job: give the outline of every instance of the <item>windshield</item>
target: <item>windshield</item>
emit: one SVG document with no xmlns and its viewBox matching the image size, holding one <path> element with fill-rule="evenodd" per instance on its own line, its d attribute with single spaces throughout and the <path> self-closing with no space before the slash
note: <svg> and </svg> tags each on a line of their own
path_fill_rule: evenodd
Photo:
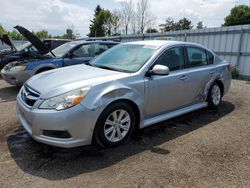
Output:
<svg viewBox="0 0 250 188">
<path fill-rule="evenodd" d="M 123 72 L 135 72 L 139 70 L 147 61 L 154 53 L 157 49 L 154 47 L 147 46 L 143 45 L 133 44 L 121 44 L 117 46 L 112 48 L 99 56 L 90 63 L 90 65 L 98 67 L 103 68 L 120 71 Z"/>
<path fill-rule="evenodd" d="M 53 54 L 57 57 L 61 57 L 65 55 L 65 54 L 69 52 L 69 50 L 76 46 L 78 44 L 76 43 L 66 43 L 58 47 L 53 50 L 52 51 Z"/>
</svg>

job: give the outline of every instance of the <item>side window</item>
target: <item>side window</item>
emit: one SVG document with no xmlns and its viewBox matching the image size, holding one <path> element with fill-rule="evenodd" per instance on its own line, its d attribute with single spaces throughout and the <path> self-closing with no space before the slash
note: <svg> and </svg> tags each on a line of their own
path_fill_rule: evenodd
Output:
<svg viewBox="0 0 250 188">
<path fill-rule="evenodd" d="M 32 44 L 29 48 L 29 49 L 26 50 L 29 51 L 31 53 L 36 53 L 37 51 L 37 50 Z"/>
<path fill-rule="evenodd" d="M 183 48 L 181 47 L 175 47 L 170 49 L 169 49 L 162 54 L 158 59 L 156 62 L 156 64 L 158 64 L 168 66 L 168 67 L 170 70 L 171 71 L 178 70 L 182 68 L 184 64 L 183 52 Z"/>
<path fill-rule="evenodd" d="M 208 51 L 206 51 L 207 57 L 207 63 L 209 64 L 213 64 L 214 62 L 214 55 Z"/>
<path fill-rule="evenodd" d="M 105 44 L 107 45 L 109 49 L 115 46 L 116 45 L 118 44 L 113 43 L 115 44 L 109 43 L 109 44 Z"/>
<path fill-rule="evenodd" d="M 109 49 L 109 46 L 105 44 L 95 44 L 95 54 L 94 52 L 95 56 L 98 55 L 99 55 L 105 51 Z"/>
<path fill-rule="evenodd" d="M 52 46 L 51 42 L 52 43 L 51 41 L 50 41 L 44 41 L 44 42 L 48 47 L 50 50 Z"/>
<path fill-rule="evenodd" d="M 200 48 L 194 47 L 187 47 L 187 54 L 188 62 L 187 67 L 193 67 L 206 65 L 208 64 L 207 59 L 206 50 Z"/>
<path fill-rule="evenodd" d="M 73 57 L 92 57 L 94 53 L 93 52 L 93 48 L 92 44 L 85 44 L 87 45 L 83 45 L 74 50 L 72 54 L 73 54 Z"/>
</svg>

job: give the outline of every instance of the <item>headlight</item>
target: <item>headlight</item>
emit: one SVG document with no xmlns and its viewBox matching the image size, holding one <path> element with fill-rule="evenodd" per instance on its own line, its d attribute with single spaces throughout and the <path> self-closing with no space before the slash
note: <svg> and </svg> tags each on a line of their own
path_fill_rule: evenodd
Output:
<svg viewBox="0 0 250 188">
<path fill-rule="evenodd" d="M 12 72 L 16 72 L 23 71 L 26 69 L 26 66 L 22 65 L 18 66 L 14 66 L 10 68 L 11 73 Z"/>
<path fill-rule="evenodd" d="M 59 111 L 59 110 L 63 110 L 69 108 L 78 104 L 84 99 L 90 89 L 90 87 L 85 87 L 87 88 L 84 88 L 68 92 L 64 94 L 51 98 L 50 98 L 46 100 L 41 104 L 39 108 L 42 109 L 55 109 Z"/>
</svg>

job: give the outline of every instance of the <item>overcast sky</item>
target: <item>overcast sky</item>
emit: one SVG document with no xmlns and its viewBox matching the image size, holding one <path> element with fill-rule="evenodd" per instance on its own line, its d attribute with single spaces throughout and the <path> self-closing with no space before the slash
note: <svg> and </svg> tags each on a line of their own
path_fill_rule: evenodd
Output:
<svg viewBox="0 0 250 188">
<path fill-rule="evenodd" d="M 7 30 L 12 30 L 14 26 L 18 24 L 24 26 L 28 29 L 35 31 L 46 29 L 53 35 L 62 35 L 69 25 L 74 25 L 75 30 L 83 36 L 85 36 L 89 31 L 90 20 L 93 16 L 93 11 L 97 4 L 106 9 L 112 10 L 120 7 L 120 0 L 0 0 L 0 22 Z M 202 20 L 207 27 L 217 27 L 222 24 L 225 16 L 229 14 L 231 8 L 239 4 L 243 4 L 250 5 L 250 0 L 151 0 L 151 11 L 157 19 L 155 26 L 158 30 L 158 25 L 164 22 L 167 17 L 172 17 L 176 20 L 184 17 L 184 16 L 196 23 Z M 138 0 L 132 0 L 136 2 Z"/>
</svg>

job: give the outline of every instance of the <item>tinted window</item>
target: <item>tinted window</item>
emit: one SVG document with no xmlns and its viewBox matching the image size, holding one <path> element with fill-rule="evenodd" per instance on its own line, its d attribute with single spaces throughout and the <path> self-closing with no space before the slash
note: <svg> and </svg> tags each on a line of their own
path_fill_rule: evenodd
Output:
<svg viewBox="0 0 250 188">
<path fill-rule="evenodd" d="M 53 54 L 57 57 L 61 57 L 65 55 L 67 53 L 73 48 L 79 44 L 77 43 L 69 42 L 71 43 L 66 43 L 58 47 L 53 50 L 52 49 Z"/>
<path fill-rule="evenodd" d="M 95 44 L 95 55 L 98 55 L 102 53 L 108 49 L 110 48 L 105 44 Z"/>
<path fill-rule="evenodd" d="M 93 49 L 93 45 L 89 44 L 85 45 L 83 45 L 78 48 L 74 50 L 72 54 L 73 54 L 73 57 L 92 57 L 94 53 Z"/>
<path fill-rule="evenodd" d="M 208 51 L 206 51 L 207 55 L 207 60 L 208 64 L 213 64 L 214 62 L 214 58 L 213 54 Z"/>
<path fill-rule="evenodd" d="M 206 51 L 203 49 L 195 47 L 187 47 L 188 64 L 187 67 L 193 67 L 206 65 L 208 64 L 207 59 Z"/>
<path fill-rule="evenodd" d="M 179 70 L 184 64 L 183 52 L 183 48 L 181 47 L 175 47 L 166 51 L 160 56 L 156 62 L 156 64 L 164 65 L 168 67 L 170 71 Z"/>
</svg>

